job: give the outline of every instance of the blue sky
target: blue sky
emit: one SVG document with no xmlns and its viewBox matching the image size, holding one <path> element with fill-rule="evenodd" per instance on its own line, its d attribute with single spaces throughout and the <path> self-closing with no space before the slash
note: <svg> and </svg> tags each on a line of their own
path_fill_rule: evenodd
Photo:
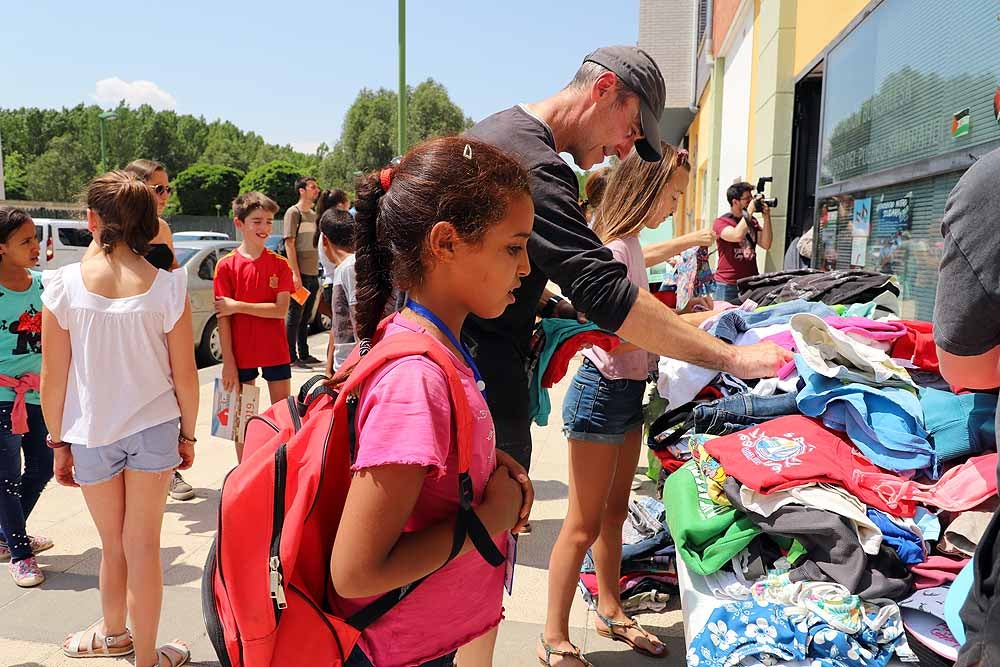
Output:
<svg viewBox="0 0 1000 667">
<path fill-rule="evenodd" d="M 219 0 L 126 3 L 35 0 L 31 2 L 5 2 L 0 10 L 0 108 L 32 106 L 58 108 L 83 102 L 114 106 L 119 97 L 151 101 L 158 108 L 228 120 L 273 142 L 311 150 L 323 140 L 332 146 L 339 136 L 344 113 L 361 88 L 397 87 L 396 0 L 278 2 Z M 407 80 L 412 85 L 430 76 L 445 85 L 453 99 L 474 121 L 517 102 L 538 100 L 564 86 L 586 53 L 603 44 L 636 44 L 638 32 L 638 0 L 615 2 L 604 0 L 410 0 L 407 4 Z"/>
</svg>

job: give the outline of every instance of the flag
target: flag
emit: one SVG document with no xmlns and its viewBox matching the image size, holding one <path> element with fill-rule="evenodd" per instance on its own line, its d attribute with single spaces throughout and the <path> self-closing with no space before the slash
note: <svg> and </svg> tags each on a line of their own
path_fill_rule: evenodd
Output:
<svg viewBox="0 0 1000 667">
<path fill-rule="evenodd" d="M 969 134 L 971 130 L 971 124 L 970 109 L 968 108 L 956 113 L 953 118 L 951 133 L 953 138 L 958 138 Z"/>
</svg>

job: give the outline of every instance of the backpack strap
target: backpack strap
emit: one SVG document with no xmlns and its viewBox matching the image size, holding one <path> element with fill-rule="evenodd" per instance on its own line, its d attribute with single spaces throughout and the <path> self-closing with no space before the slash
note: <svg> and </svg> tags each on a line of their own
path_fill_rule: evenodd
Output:
<svg viewBox="0 0 1000 667">
<path fill-rule="evenodd" d="M 442 369 L 447 379 L 456 433 L 458 457 L 459 510 L 456 519 L 451 552 L 441 568 L 458 556 L 467 536 L 485 560 L 495 567 L 505 562 L 506 557 L 496 546 L 488 531 L 472 508 L 473 486 L 469 472 L 472 455 L 472 435 L 474 420 L 460 377 L 449 355 L 433 340 L 423 334 L 399 333 L 383 340 L 359 361 L 342 387 L 336 404 L 335 427 L 338 422 L 348 431 L 344 435 L 349 438 L 352 462 L 356 451 L 356 425 L 357 391 L 369 376 L 390 361 L 408 356 L 421 355 L 428 357 Z M 385 594 L 346 620 L 349 624 L 359 630 L 363 630 L 393 608 L 425 580 L 427 576 Z"/>
</svg>

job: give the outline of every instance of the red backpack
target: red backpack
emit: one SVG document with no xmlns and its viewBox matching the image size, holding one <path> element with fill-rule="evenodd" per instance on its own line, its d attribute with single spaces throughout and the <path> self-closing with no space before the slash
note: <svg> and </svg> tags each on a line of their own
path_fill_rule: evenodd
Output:
<svg viewBox="0 0 1000 667">
<path fill-rule="evenodd" d="M 469 474 L 473 417 L 458 375 L 449 356 L 429 336 L 404 332 L 387 337 L 359 361 L 357 348 L 346 363 L 357 363 L 347 381 L 335 391 L 321 384 L 322 375 L 307 382 L 297 398 L 290 397 L 247 423 L 243 460 L 224 480 L 220 502 L 217 533 L 207 560 L 202 582 L 202 603 L 208 635 L 223 667 L 257 667 L 308 663 L 338 667 L 348 658 L 364 629 L 392 608 L 420 584 L 423 579 L 385 594 L 350 618 L 341 618 L 331 610 L 330 600 L 337 599 L 328 573 L 332 548 L 350 484 L 356 441 L 355 415 L 361 383 L 386 363 L 405 356 L 426 355 L 447 374 L 458 449 L 459 479 L 459 509 L 450 561 L 469 537 L 486 560 L 498 567 L 505 559 L 472 509 L 472 483 Z"/>
</svg>

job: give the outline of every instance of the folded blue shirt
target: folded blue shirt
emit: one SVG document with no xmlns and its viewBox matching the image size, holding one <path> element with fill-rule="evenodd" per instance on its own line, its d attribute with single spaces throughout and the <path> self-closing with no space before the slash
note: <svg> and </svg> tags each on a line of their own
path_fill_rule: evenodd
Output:
<svg viewBox="0 0 1000 667">
<path fill-rule="evenodd" d="M 888 515 L 874 508 L 868 508 L 867 513 L 868 517 L 873 521 L 883 534 L 883 543 L 896 551 L 902 562 L 908 566 L 923 563 L 926 559 L 921 538 L 895 523 Z"/>
<path fill-rule="evenodd" d="M 937 461 L 923 425 L 923 415 L 919 399 L 911 391 L 894 387 L 878 388 L 858 383 L 845 384 L 836 379 L 823 376 L 812 369 L 801 355 L 795 355 L 796 366 L 805 386 L 798 394 L 797 403 L 800 411 L 807 416 L 821 417 L 827 427 L 846 432 L 852 441 L 874 464 L 891 471 L 904 472 L 928 469 L 928 473 L 936 479 L 937 473 Z"/>
</svg>

